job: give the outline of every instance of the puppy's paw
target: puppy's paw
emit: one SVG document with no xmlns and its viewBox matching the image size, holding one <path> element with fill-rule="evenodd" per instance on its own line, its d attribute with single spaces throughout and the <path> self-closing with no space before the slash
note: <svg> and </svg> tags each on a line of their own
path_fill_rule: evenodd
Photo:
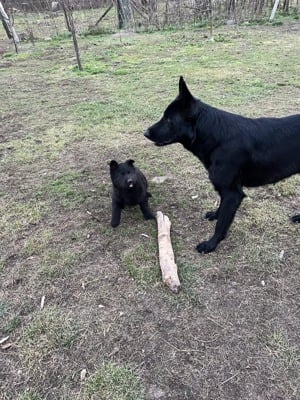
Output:
<svg viewBox="0 0 300 400">
<path fill-rule="evenodd" d="M 216 220 L 218 217 L 218 211 L 209 211 L 205 214 L 205 218 L 209 220 L 210 221 Z"/>
<path fill-rule="evenodd" d="M 300 223 L 300 214 L 296 215 L 295 215 L 291 217 L 291 221 L 294 223 Z"/>
<path fill-rule="evenodd" d="M 209 253 L 215 250 L 216 246 L 216 244 L 209 240 L 208 241 L 204 241 L 198 244 L 198 247 L 197 245 L 196 250 L 200 253 Z"/>
</svg>

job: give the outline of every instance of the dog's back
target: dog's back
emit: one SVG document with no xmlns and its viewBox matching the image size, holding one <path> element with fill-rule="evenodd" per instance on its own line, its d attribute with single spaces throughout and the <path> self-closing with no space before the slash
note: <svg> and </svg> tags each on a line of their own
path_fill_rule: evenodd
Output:
<svg viewBox="0 0 300 400">
<path fill-rule="evenodd" d="M 210 165 L 215 155 L 216 150 L 219 154 L 219 156 L 225 160 L 227 155 L 235 155 L 236 159 L 232 161 L 232 168 L 235 168 L 235 161 L 240 164 L 240 178 L 242 186 L 253 187 L 279 182 L 278 181 L 300 172 L 300 115 L 296 115 L 280 118 L 262 118 L 252 119 L 229 113 L 219 110 L 221 117 L 213 128 L 218 143 L 211 152 Z M 208 109 L 211 106 L 205 105 Z M 212 111 L 207 110 L 209 114 Z"/>
</svg>

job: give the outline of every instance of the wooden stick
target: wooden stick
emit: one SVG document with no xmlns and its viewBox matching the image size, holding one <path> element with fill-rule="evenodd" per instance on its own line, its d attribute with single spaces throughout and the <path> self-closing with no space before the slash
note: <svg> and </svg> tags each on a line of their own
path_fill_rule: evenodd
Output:
<svg viewBox="0 0 300 400">
<path fill-rule="evenodd" d="M 173 292 L 178 293 L 180 289 L 181 285 L 178 277 L 177 268 L 174 257 L 174 254 L 171 242 L 170 233 L 171 223 L 168 217 L 161 212 L 159 210 L 156 215 L 158 230 L 159 263 L 162 273 L 162 277 L 163 281 Z"/>
</svg>

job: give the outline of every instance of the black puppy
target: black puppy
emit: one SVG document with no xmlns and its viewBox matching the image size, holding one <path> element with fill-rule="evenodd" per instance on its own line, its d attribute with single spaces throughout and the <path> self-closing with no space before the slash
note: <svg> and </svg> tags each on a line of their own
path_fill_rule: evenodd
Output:
<svg viewBox="0 0 300 400">
<path fill-rule="evenodd" d="M 118 164 L 114 159 L 110 163 L 110 173 L 113 186 L 112 201 L 112 212 L 111 227 L 117 227 L 120 223 L 122 209 L 126 206 L 132 206 L 139 205 L 146 220 L 155 218 L 149 207 L 148 199 L 152 195 L 146 191 L 148 186 L 147 181 L 143 173 L 138 168 L 134 166 L 134 160 L 127 160 L 126 162 Z"/>
<path fill-rule="evenodd" d="M 196 248 L 201 253 L 207 253 L 213 251 L 220 241 L 224 239 L 245 194 L 243 193 L 242 186 L 254 187 L 277 182 L 292 175 L 300 172 L 300 114 L 281 118 L 261 118 L 253 119 L 234 114 L 212 107 L 193 97 L 186 85 L 184 79 L 180 76 L 179 85 L 179 95 L 166 109 L 162 119 L 147 129 L 144 135 L 157 145 L 161 146 L 173 143 L 180 143 L 188 150 L 198 157 L 208 171 L 210 179 L 221 199 L 219 208 L 213 212 L 208 212 L 205 217 L 211 220 L 217 219 L 214 235 L 207 241 L 201 242 Z M 292 217 L 292 222 L 300 222 L 300 214 Z"/>
</svg>

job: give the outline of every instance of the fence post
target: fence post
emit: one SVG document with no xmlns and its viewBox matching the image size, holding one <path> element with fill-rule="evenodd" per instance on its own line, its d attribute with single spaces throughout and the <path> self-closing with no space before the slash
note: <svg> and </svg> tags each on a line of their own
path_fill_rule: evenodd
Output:
<svg viewBox="0 0 300 400">
<path fill-rule="evenodd" d="M 2 23 L 7 35 L 9 39 L 12 38 L 13 40 L 16 52 L 17 54 L 18 52 L 18 48 L 17 43 L 19 43 L 19 39 L 17 34 L 12 24 L 11 23 L 9 18 L 5 11 L 1 1 L 0 2 L 0 19 Z"/>
</svg>

